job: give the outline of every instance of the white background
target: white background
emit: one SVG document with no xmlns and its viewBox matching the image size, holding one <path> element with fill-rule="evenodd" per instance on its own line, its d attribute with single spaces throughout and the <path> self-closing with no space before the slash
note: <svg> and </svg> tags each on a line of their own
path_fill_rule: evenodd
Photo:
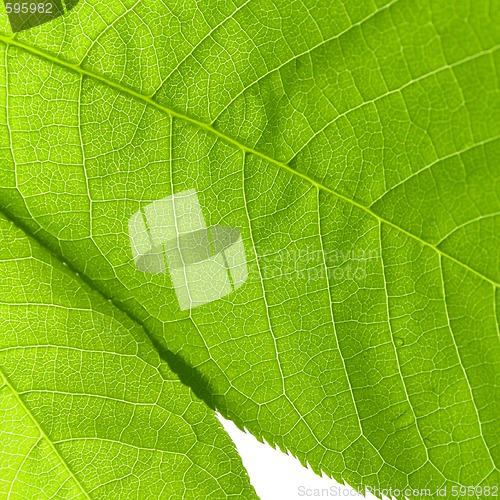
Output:
<svg viewBox="0 0 500 500">
<path fill-rule="evenodd" d="M 340 485 L 332 479 L 316 475 L 313 471 L 302 466 L 299 461 L 295 458 L 260 442 L 250 434 L 239 430 L 233 422 L 226 420 L 221 416 L 217 415 L 223 426 L 234 442 L 244 465 L 250 477 L 251 482 L 261 500 L 295 500 L 311 498 L 364 499 L 375 500 L 375 496 L 368 494 L 365 498 L 347 485 Z M 314 495 L 316 489 L 319 490 L 319 494 Z M 338 493 L 334 496 L 332 492 Z"/>
</svg>

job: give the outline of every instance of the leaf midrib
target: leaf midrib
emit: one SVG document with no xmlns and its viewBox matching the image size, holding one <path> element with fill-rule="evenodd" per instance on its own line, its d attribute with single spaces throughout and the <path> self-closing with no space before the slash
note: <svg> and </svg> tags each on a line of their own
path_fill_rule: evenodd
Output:
<svg viewBox="0 0 500 500">
<path fill-rule="evenodd" d="M 500 284 L 437 247 L 405 229 L 373 212 L 370 208 L 328 187 L 305 174 L 278 160 L 264 153 L 246 145 L 216 129 L 211 125 L 170 108 L 139 92 L 108 77 L 88 70 L 80 65 L 67 61 L 36 47 L 28 45 L 10 37 L 0 34 L 0 41 L 8 46 L 14 46 L 18 48 L 59 66 L 70 70 L 104 84 L 122 94 L 127 95 L 152 107 L 172 117 L 178 118 L 187 122 L 214 135 L 225 142 L 230 144 L 243 151 L 254 155 L 289 172 L 293 175 L 303 179 L 313 185 L 318 189 L 329 193 L 342 200 L 362 210 L 378 221 L 394 228 L 425 246 L 429 247 L 441 255 L 493 285 L 495 288 L 499 288 Z"/>
</svg>

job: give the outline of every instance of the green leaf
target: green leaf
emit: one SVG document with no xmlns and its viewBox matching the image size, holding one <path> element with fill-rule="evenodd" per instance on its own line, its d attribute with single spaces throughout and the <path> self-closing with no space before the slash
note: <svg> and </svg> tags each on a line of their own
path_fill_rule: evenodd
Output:
<svg viewBox="0 0 500 500">
<path fill-rule="evenodd" d="M 184 382 L 210 405 L 257 436 L 288 450 L 315 469 L 358 486 L 411 488 L 493 485 L 500 483 L 500 340 L 498 324 L 500 265 L 499 86 L 500 10 L 482 0 L 462 4 L 441 0 L 267 2 L 153 2 L 83 2 L 62 18 L 12 37 L 3 16 L 4 34 L 0 36 L 0 208 L 44 248 L 68 262 L 88 283 L 144 328 L 161 353 L 175 353 L 168 361 Z M 157 201 L 194 188 L 208 226 L 231 226 L 241 232 L 250 274 L 244 286 L 220 299 L 190 310 L 181 310 L 169 272 L 145 273 L 136 268 L 130 245 L 128 219 Z"/>
<path fill-rule="evenodd" d="M 0 325 L 2 333 L 0 340 L 0 497 L 5 498 L 205 498 L 254 497 L 254 493 L 232 443 L 221 429 L 212 412 L 184 386 L 161 359 L 138 325 L 86 285 L 67 267 L 2 216 L 0 230 L 2 245 L 0 249 Z"/>
</svg>

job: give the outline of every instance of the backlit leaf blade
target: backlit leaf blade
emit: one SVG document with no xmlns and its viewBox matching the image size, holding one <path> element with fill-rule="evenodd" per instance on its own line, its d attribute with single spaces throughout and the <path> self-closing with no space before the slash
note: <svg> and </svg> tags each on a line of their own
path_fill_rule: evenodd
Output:
<svg viewBox="0 0 500 500">
<path fill-rule="evenodd" d="M 255 434 L 287 449 L 312 467 L 353 483 L 397 488 L 492 484 L 498 481 L 499 347 L 498 318 L 499 123 L 498 72 L 500 11 L 483 2 L 454 7 L 447 2 L 399 1 L 376 5 L 354 2 L 311 2 L 307 4 L 252 2 L 208 8 L 194 2 L 166 8 L 164 4 L 85 4 L 58 23 L 59 30 L 26 32 L 13 40 L 2 36 L 5 86 L 2 120 L 2 208 L 54 252 L 62 255 L 106 296 L 112 298 L 191 368 L 182 373 L 200 396 Z M 237 227 L 243 236 L 250 272 L 247 283 L 232 296 L 188 312 L 180 312 L 169 274 L 145 275 L 132 262 L 127 224 L 131 215 L 154 201 L 190 189 L 196 189 L 208 224 Z"/>
<path fill-rule="evenodd" d="M 0 327 L 0 497 L 8 498 L 256 498 L 232 443 L 216 421 L 212 412 L 185 387 L 159 357 L 139 326 L 76 278 L 71 271 L 2 216 L 0 223 L 2 245 L 0 252 Z"/>
</svg>

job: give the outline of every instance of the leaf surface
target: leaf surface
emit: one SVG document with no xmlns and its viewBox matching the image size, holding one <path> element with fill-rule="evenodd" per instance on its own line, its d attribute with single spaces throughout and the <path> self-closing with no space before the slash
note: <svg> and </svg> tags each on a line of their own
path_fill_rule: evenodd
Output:
<svg viewBox="0 0 500 500">
<path fill-rule="evenodd" d="M 71 270 L 2 216 L 0 230 L 2 245 L 0 249 L 0 408 L 0 497 L 13 499 L 79 498 L 257 498 L 234 447 L 208 407 L 194 396 L 160 358 L 140 327 L 75 276 Z"/>
<path fill-rule="evenodd" d="M 86 2 L 47 27 L 0 38 L 1 67 L 1 209 L 54 254 L 62 256 L 100 292 L 146 328 L 152 339 L 178 356 L 180 376 L 209 404 L 258 436 L 287 449 L 312 467 L 352 483 L 392 488 L 491 485 L 500 482 L 498 284 L 500 280 L 499 98 L 500 10 L 481 0 L 457 6 L 444 1 L 340 2 L 255 2 L 234 3 Z M 232 295 L 190 311 L 180 311 L 169 275 L 138 272 L 132 259 L 127 223 L 131 215 L 154 201 L 191 188 L 197 191 L 207 224 L 237 227 L 242 235 L 250 272 L 247 283 Z"/>
</svg>

